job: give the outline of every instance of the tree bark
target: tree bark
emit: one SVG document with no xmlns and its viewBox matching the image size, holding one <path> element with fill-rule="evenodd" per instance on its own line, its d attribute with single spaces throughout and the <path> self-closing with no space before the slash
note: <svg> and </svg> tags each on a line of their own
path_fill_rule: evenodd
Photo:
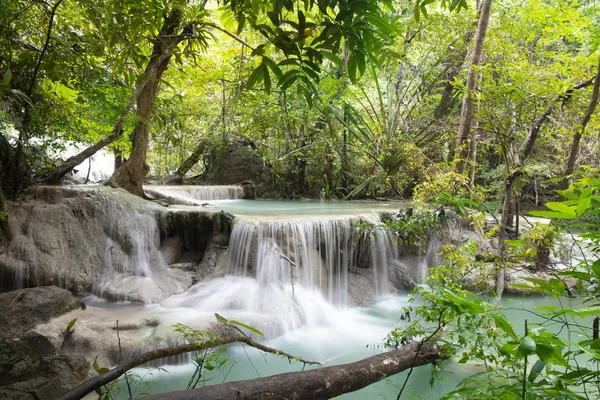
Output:
<svg viewBox="0 0 600 400">
<path fill-rule="evenodd" d="M 459 56 L 452 62 L 452 66 L 445 77 L 441 98 L 434 113 L 434 119 L 438 120 L 447 115 L 453 103 L 454 96 L 453 96 L 455 87 L 454 82 L 459 75 L 465 60 L 468 54 L 468 46 L 474 34 L 475 26 L 473 29 L 469 29 L 465 34 L 462 46 L 463 48 Z"/>
<path fill-rule="evenodd" d="M 473 93 L 476 88 L 476 80 L 477 68 L 481 63 L 484 42 L 489 22 L 491 12 L 492 0 L 483 0 L 478 25 L 476 30 L 474 47 L 472 52 L 463 101 L 455 152 L 455 165 L 454 169 L 457 174 L 464 174 L 467 154 L 469 147 L 468 141 L 472 138 L 471 126 L 474 112 L 473 99 Z"/>
<path fill-rule="evenodd" d="M 410 368 L 436 362 L 442 357 L 437 347 L 432 344 L 426 344 L 422 346 L 416 341 L 406 346 L 352 363 L 298 372 L 286 373 L 263 378 L 213 385 L 192 390 L 171 392 L 147 397 L 147 399 L 180 400 L 186 399 L 203 400 L 265 400 L 303 399 L 310 400 L 329 399 L 342 394 L 352 392 Z"/>
<path fill-rule="evenodd" d="M 600 88 L 600 63 L 600 58 L 599 56 L 597 71 L 591 99 L 585 112 L 575 130 L 568 157 L 566 167 L 561 185 L 561 189 L 567 189 L 569 182 L 569 176 L 573 174 L 576 161 L 578 156 L 580 143 L 581 138 L 592 115 L 598 103 Z"/>
<path fill-rule="evenodd" d="M 181 10 L 175 7 L 167 17 L 158 35 L 154 40 L 152 54 L 146 69 L 146 73 L 152 70 L 156 72 L 149 74 L 150 80 L 143 88 L 137 100 L 137 119 L 134 130 L 132 152 L 129 158 L 121 167 L 116 170 L 111 178 L 111 184 L 121 187 L 138 196 L 143 196 L 142 182 L 149 171 L 149 167 L 146 163 L 147 148 L 149 141 L 149 130 L 161 76 L 167 68 L 174 48 L 180 42 L 188 36 L 184 33 L 180 33 L 182 18 Z"/>
</svg>

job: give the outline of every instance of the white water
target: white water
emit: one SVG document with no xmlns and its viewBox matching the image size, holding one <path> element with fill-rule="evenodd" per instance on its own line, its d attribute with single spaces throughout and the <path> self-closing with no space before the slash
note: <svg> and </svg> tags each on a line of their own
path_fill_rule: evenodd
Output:
<svg viewBox="0 0 600 400">
<path fill-rule="evenodd" d="M 398 257 L 390 233 L 383 229 L 377 229 L 376 234 L 369 235 L 360 231 L 358 225 L 359 219 L 354 217 L 344 218 L 293 219 L 270 221 L 255 221 L 240 219 L 236 221 L 230 240 L 227 273 L 239 276 L 253 276 L 263 285 L 275 284 L 300 286 L 321 293 L 331 303 L 337 305 L 346 305 L 348 301 L 348 272 L 357 267 L 357 259 L 366 246 L 373 249 L 371 262 L 374 272 L 376 295 L 388 294 L 387 269 L 388 261 Z M 377 216 L 362 217 L 372 222 L 377 222 Z"/>
<path fill-rule="evenodd" d="M 91 182 L 97 182 L 109 179 L 114 171 L 114 153 L 103 150 L 100 150 L 73 169 L 71 176 L 83 182 L 87 179 Z M 83 150 L 86 146 L 73 142 L 67 142 L 65 150 L 60 155 L 61 158 L 65 160 Z"/>
<path fill-rule="evenodd" d="M 395 326 L 407 323 L 399 319 L 401 308 L 407 305 L 407 294 L 398 294 L 382 298 L 369 308 L 335 308 L 327 316 L 327 320 L 316 325 L 308 324 L 276 338 L 266 341 L 266 345 L 308 359 L 324 362 L 323 367 L 351 362 L 386 351 L 381 345 L 385 337 Z M 318 369 L 322 366 L 305 366 L 296 362 L 291 362 L 271 354 L 264 354 L 244 345 L 231 345 L 223 355 L 235 361 L 234 367 L 207 372 L 205 378 L 209 384 L 243 380 L 306 369 Z M 402 399 L 436 399 L 453 390 L 458 382 L 470 375 L 482 371 L 482 366 L 473 363 L 457 364 L 455 358 L 444 362 L 441 374 L 442 380 L 437 380 L 430 387 L 431 365 L 413 369 Z M 162 365 L 163 371 L 136 368 L 131 372 L 142 375 L 150 371 L 153 375 L 146 380 L 153 382 L 142 390 L 153 394 L 184 389 L 194 370 L 193 364 L 186 365 Z M 515 331 L 523 332 L 525 318 L 531 325 L 542 321 L 530 312 L 536 305 L 559 305 L 555 298 L 506 296 L 498 302 L 507 308 L 506 313 L 515 325 Z M 406 371 L 352 393 L 345 394 L 337 398 L 345 400 L 370 400 L 395 399 L 407 376 Z M 120 393 L 119 399 L 127 398 L 126 393 Z M 125 386 L 121 384 L 122 392 L 126 392 Z M 178 318 L 172 315 L 171 319 Z"/>
<path fill-rule="evenodd" d="M 223 200 L 236 200 L 243 197 L 244 193 L 242 187 L 237 185 L 221 186 L 206 186 L 202 185 L 194 186 L 155 186 L 149 185 L 144 187 L 145 193 L 172 201 L 177 204 L 178 200 L 182 204 L 192 204 L 203 205 L 206 201 Z"/>
<path fill-rule="evenodd" d="M 271 220 L 256 220 L 251 217 L 237 218 L 230 239 L 224 276 L 197 284 L 181 295 L 172 296 L 161 303 L 163 307 L 176 308 L 187 307 L 197 312 L 213 313 L 218 312 L 226 317 L 244 321 L 260 329 L 270 339 L 304 326 L 317 327 L 327 324 L 333 315 L 347 311 L 347 307 L 355 302 L 350 299 L 352 282 L 356 281 L 353 287 L 360 286 L 356 295 L 360 299 L 364 294 L 375 298 L 390 294 L 392 288 L 388 279 L 388 266 L 399 257 L 391 234 L 387 229 L 377 228 L 369 233 L 360 230 L 359 221 L 379 222 L 378 215 L 364 212 L 362 217 L 347 216 L 302 218 L 293 217 Z"/>
</svg>

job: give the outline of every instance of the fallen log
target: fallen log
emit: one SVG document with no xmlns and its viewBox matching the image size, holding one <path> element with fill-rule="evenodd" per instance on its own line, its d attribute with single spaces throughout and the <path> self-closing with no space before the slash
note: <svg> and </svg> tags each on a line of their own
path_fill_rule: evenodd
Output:
<svg viewBox="0 0 600 400">
<path fill-rule="evenodd" d="M 329 399 L 342 394 L 355 391 L 381 380 L 410 368 L 435 362 L 443 357 L 439 350 L 433 343 L 422 345 L 416 341 L 400 348 L 352 363 L 298 372 L 287 373 L 261 378 L 213 385 L 191 390 L 166 393 L 146 397 L 146 399 L 179 400 L 191 399 L 198 400 L 267 400 L 310 400 Z"/>
</svg>

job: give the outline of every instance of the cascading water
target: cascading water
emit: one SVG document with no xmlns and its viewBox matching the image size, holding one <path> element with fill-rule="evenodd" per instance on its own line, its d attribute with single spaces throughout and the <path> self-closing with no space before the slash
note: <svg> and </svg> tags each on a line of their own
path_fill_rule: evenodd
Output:
<svg viewBox="0 0 600 400">
<path fill-rule="evenodd" d="M 168 200 L 171 204 L 181 204 L 186 205 L 190 204 L 202 205 L 205 201 L 224 200 L 236 200 L 243 197 L 244 193 L 242 187 L 237 185 L 209 186 L 197 185 L 199 186 L 145 186 L 144 189 L 147 194 Z"/>
<path fill-rule="evenodd" d="M 167 307 L 190 307 L 202 312 L 220 312 L 252 324 L 263 331 L 269 337 L 274 337 L 301 326 L 322 324 L 334 315 L 336 307 L 350 306 L 349 287 L 352 271 L 360 267 L 372 273 L 373 289 L 377 295 L 390 294 L 390 286 L 387 273 L 388 263 L 398 257 L 390 232 L 382 228 L 377 228 L 369 233 L 363 232 L 358 227 L 360 220 L 379 221 L 375 214 L 361 217 L 317 218 L 313 219 L 301 218 L 264 221 L 237 219 L 230 240 L 225 276 L 197 284 L 185 293 L 165 300 L 161 303 Z M 370 260 L 361 253 L 368 251 L 371 255 Z M 366 259 L 369 265 L 358 265 Z"/>
<path fill-rule="evenodd" d="M 389 232 L 379 228 L 377 234 L 369 235 L 358 230 L 359 218 L 335 218 L 333 219 L 299 219 L 272 221 L 254 221 L 238 220 L 231 235 L 227 273 L 238 276 L 254 276 L 261 283 L 295 284 L 308 289 L 320 291 L 329 302 L 336 305 L 348 305 L 348 272 L 357 266 L 360 256 L 359 252 L 364 249 L 359 246 L 360 239 L 369 239 L 372 246 L 372 266 L 374 270 L 377 295 L 389 292 L 386 273 L 388 260 L 396 258 L 396 254 Z M 369 216 L 370 221 L 375 222 L 376 216 Z"/>
</svg>

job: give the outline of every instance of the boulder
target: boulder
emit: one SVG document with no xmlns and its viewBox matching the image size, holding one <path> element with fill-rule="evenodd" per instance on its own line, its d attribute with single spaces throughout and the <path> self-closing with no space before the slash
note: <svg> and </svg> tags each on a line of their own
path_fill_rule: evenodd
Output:
<svg viewBox="0 0 600 400">
<path fill-rule="evenodd" d="M 0 314 L 0 339 L 18 337 L 31 329 L 38 324 L 46 322 L 55 317 L 59 316 L 72 310 L 81 308 L 82 304 L 81 300 L 77 299 L 67 290 L 51 286 L 16 290 L 6 293 L 0 294 L 0 309 L 3 311 Z"/>
<path fill-rule="evenodd" d="M 396 290 L 411 291 L 415 286 L 415 279 L 408 270 L 405 264 L 397 260 L 391 262 L 388 270 L 389 278 L 390 282 Z"/>
<path fill-rule="evenodd" d="M 271 188 L 272 184 L 272 175 L 270 170 L 265 164 L 261 157 L 252 149 L 241 147 L 222 154 L 216 159 L 207 174 L 207 183 L 218 185 L 227 185 L 236 184 L 246 181 L 251 181 L 256 185 L 256 189 L 259 194 Z M 250 191 L 251 187 L 249 186 L 246 190 Z M 252 199 L 254 194 L 252 189 Z"/>
<path fill-rule="evenodd" d="M 82 356 L 71 356 L 59 352 L 46 337 L 34 332 L 30 332 L 20 337 L 0 340 L 0 398 L 7 400 L 17 399 L 22 400 L 53 399 L 62 395 L 86 379 L 89 369 L 89 362 Z"/>
</svg>

